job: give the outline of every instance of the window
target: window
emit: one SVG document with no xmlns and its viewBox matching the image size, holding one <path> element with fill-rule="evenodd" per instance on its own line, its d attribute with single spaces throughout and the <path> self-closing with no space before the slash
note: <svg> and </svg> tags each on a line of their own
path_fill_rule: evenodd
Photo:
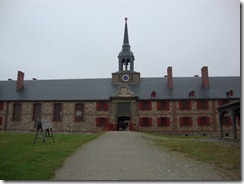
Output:
<svg viewBox="0 0 244 184">
<path fill-rule="evenodd" d="M 166 127 L 170 126 L 170 118 L 166 117 L 160 117 L 162 118 L 158 118 L 157 122 L 159 127 Z"/>
<path fill-rule="evenodd" d="M 4 102 L 0 102 L 0 110 L 4 110 Z"/>
<path fill-rule="evenodd" d="M 180 126 L 192 126 L 192 118 L 190 117 L 181 117 L 180 120 Z"/>
<path fill-rule="evenodd" d="M 54 116 L 53 121 L 56 122 L 61 122 L 62 118 L 61 119 L 62 115 L 62 104 L 61 103 L 57 103 L 55 104 L 54 105 Z"/>
<path fill-rule="evenodd" d="M 223 127 L 224 126 L 231 126 L 232 125 L 231 118 L 228 116 L 224 116 L 222 120 Z"/>
<path fill-rule="evenodd" d="M 97 104 L 97 111 L 108 111 L 108 102 L 106 101 L 98 101 Z"/>
<path fill-rule="evenodd" d="M 181 100 L 183 101 L 179 101 L 179 106 L 180 110 L 190 110 L 191 108 L 191 101 L 189 100 Z"/>
<path fill-rule="evenodd" d="M 13 112 L 13 121 L 20 121 L 21 113 L 21 104 L 19 103 L 14 103 L 16 104 L 12 104 L 14 105 Z"/>
<path fill-rule="evenodd" d="M 151 110 L 151 101 L 140 101 L 140 110 Z"/>
<path fill-rule="evenodd" d="M 226 92 L 226 96 L 228 97 L 232 97 L 233 95 L 233 90 L 230 90 Z"/>
<path fill-rule="evenodd" d="M 157 101 L 157 110 L 169 110 L 169 101 Z"/>
<path fill-rule="evenodd" d="M 75 104 L 75 121 L 78 122 L 82 122 L 83 120 L 83 114 L 84 104 L 80 103 L 76 103 L 78 104 Z"/>
<path fill-rule="evenodd" d="M 141 127 L 151 127 L 152 125 L 152 118 L 146 118 L 148 117 L 144 118 L 140 118 L 140 122 L 139 123 Z"/>
<path fill-rule="evenodd" d="M 96 118 L 96 126 L 99 127 L 104 127 L 107 123 L 108 125 L 108 118 L 100 117 L 101 118 Z"/>
<path fill-rule="evenodd" d="M 201 116 L 203 117 L 198 117 L 198 126 L 209 126 L 210 124 L 210 118 L 209 117 Z"/>
<path fill-rule="evenodd" d="M 41 118 L 41 103 L 35 103 L 33 107 L 33 111 L 32 120 L 34 121 L 36 117 Z"/>
<path fill-rule="evenodd" d="M 205 110 L 209 109 L 209 104 L 208 100 L 201 100 L 197 101 L 197 109 L 200 110 Z"/>
<path fill-rule="evenodd" d="M 1 126 L 3 121 L 3 117 L 1 115 L 0 117 L 0 126 Z"/>
<path fill-rule="evenodd" d="M 155 91 L 152 91 L 151 94 L 151 98 L 156 98 L 157 94 Z"/>
<path fill-rule="evenodd" d="M 193 90 L 189 92 L 189 97 L 195 97 L 195 91 Z"/>
</svg>

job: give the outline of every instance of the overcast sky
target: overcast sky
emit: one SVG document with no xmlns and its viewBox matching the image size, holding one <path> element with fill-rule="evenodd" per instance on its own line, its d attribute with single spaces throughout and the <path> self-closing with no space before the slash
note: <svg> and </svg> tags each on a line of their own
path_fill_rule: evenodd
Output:
<svg viewBox="0 0 244 184">
<path fill-rule="evenodd" d="M 240 1 L 236 0 L 0 0 L 0 80 L 6 80 L 10 78 L 16 80 L 18 70 L 24 71 L 26 79 L 65 79 L 88 78 L 110 78 L 112 72 L 118 71 L 118 55 L 122 48 L 124 29 L 124 18 L 128 16 L 128 28 L 130 45 L 135 57 L 134 70 L 140 72 L 142 77 L 163 77 L 167 72 L 167 67 L 172 65 L 174 77 L 190 77 L 196 75 L 201 75 L 201 66 L 209 66 L 209 76 L 240 76 Z"/>
</svg>

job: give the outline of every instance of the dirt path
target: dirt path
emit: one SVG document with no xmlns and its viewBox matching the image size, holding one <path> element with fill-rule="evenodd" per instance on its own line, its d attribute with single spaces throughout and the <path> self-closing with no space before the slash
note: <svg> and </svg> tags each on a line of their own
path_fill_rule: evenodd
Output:
<svg viewBox="0 0 244 184">
<path fill-rule="evenodd" d="M 134 180 L 153 180 L 155 181 L 164 180 L 224 180 L 220 173 L 207 164 L 185 158 L 183 155 L 170 152 L 166 150 L 159 149 L 151 142 L 144 139 L 141 133 L 125 131 L 126 132 L 107 132 L 99 138 L 84 145 L 78 149 L 76 153 L 67 158 L 62 168 L 57 171 L 54 180 Z"/>
</svg>

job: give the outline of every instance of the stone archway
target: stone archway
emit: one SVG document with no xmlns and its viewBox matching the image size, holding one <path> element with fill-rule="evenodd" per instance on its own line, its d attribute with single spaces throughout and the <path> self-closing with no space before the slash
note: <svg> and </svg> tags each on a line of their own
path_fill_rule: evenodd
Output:
<svg viewBox="0 0 244 184">
<path fill-rule="evenodd" d="M 130 117 L 128 116 L 119 116 L 117 119 L 117 123 L 118 131 L 123 130 L 125 130 L 125 121 L 130 121 Z"/>
</svg>

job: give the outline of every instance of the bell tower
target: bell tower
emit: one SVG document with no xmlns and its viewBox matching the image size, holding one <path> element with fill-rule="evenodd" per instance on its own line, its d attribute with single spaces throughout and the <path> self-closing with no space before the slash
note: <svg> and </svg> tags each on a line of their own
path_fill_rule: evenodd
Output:
<svg viewBox="0 0 244 184">
<path fill-rule="evenodd" d="M 133 53 L 131 50 L 129 42 L 128 30 L 127 21 L 129 19 L 125 18 L 125 19 L 124 38 L 122 48 L 118 56 L 118 63 L 119 67 L 117 68 L 120 69 L 116 72 L 112 73 L 112 82 L 115 84 L 121 83 L 136 84 L 140 82 L 140 73 L 134 71 L 134 62 L 135 58 Z"/>
</svg>

